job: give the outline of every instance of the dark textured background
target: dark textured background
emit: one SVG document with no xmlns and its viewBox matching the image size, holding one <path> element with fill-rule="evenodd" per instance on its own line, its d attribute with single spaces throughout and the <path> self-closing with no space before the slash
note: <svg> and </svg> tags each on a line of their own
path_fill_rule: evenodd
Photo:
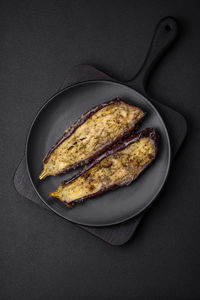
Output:
<svg viewBox="0 0 200 300">
<path fill-rule="evenodd" d="M 199 85 L 200 75 L 200 1 L 154 1 L 73 1 L 56 0 L 44 1 L 0 1 L 0 70 L 1 132 L 0 155 L 1 159 L 0 218 L 0 299 L 79 299 L 97 300 L 102 299 L 116 300 L 121 299 L 200 299 L 200 257 L 200 201 L 198 193 L 199 186 L 200 112 Z M 153 75 L 149 88 L 150 95 L 179 111 L 186 117 L 188 124 L 188 135 L 171 170 L 167 185 L 159 201 L 155 202 L 131 241 L 121 247 L 110 246 L 57 216 L 29 202 L 18 195 L 13 186 L 12 179 L 14 172 L 23 154 L 26 137 L 31 122 L 41 104 L 58 89 L 68 70 L 75 64 L 84 63 L 92 64 L 122 80 L 131 78 L 140 67 L 151 39 L 153 30 L 159 19 L 170 14 L 178 19 L 180 24 L 180 38 Z"/>
</svg>

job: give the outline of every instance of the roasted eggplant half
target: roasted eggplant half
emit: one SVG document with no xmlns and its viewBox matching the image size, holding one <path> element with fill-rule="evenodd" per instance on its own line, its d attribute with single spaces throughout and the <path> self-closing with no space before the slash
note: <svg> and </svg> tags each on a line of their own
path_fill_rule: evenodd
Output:
<svg viewBox="0 0 200 300">
<path fill-rule="evenodd" d="M 52 176 L 59 175 L 87 163 L 122 138 L 128 136 L 135 128 L 145 115 L 145 113 L 138 107 L 131 105 L 120 99 L 115 99 L 99 105 L 93 108 L 83 115 L 69 128 L 65 132 L 58 142 L 52 147 L 46 156 L 43 161 L 43 171 L 38 178 L 42 179 L 50 175 Z"/>
<path fill-rule="evenodd" d="M 158 146 L 158 135 L 155 130 L 151 128 L 147 128 L 139 133 L 126 139 L 105 152 L 97 158 L 78 174 L 61 184 L 56 191 L 50 193 L 50 196 L 58 198 L 68 206 L 71 207 L 76 203 L 97 196 L 121 186 L 128 185 L 136 179 L 139 175 L 156 157 Z"/>
</svg>

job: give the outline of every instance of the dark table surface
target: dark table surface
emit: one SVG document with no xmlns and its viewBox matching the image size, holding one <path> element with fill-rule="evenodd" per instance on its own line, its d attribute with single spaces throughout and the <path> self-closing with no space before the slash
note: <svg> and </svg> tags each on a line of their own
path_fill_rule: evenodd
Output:
<svg viewBox="0 0 200 300">
<path fill-rule="evenodd" d="M 0 1 L 0 70 L 1 132 L 0 155 L 1 159 L 0 222 L 0 299 L 90 299 L 94 300 L 103 299 L 200 299 L 200 237 L 199 161 L 200 141 L 200 101 L 199 97 L 200 85 L 200 1 L 154 1 L 66 1 L 62 0 L 36 1 L 11 1 Z M 188 135 L 174 163 L 165 189 L 160 198 L 150 209 L 133 239 L 121 247 L 110 246 L 56 215 L 33 204 L 19 196 L 14 189 L 12 179 L 14 172 L 23 154 L 27 133 L 32 120 L 38 109 L 50 95 L 56 92 L 69 69 L 76 64 L 83 63 L 91 64 L 122 80 L 129 80 L 141 66 L 155 26 L 159 19 L 168 15 L 174 16 L 179 21 L 180 35 L 179 39 L 153 75 L 149 88 L 150 94 L 155 98 L 179 111 L 186 117 L 188 124 Z"/>
</svg>

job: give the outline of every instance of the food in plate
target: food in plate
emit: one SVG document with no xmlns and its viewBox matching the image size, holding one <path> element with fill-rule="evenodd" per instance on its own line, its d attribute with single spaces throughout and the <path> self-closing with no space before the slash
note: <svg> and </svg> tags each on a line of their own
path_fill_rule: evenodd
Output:
<svg viewBox="0 0 200 300">
<path fill-rule="evenodd" d="M 63 135 L 58 141 L 50 150 L 43 160 L 43 171 L 38 178 L 42 179 L 50 175 L 53 176 L 61 174 L 76 168 L 77 167 L 86 164 L 96 157 L 122 138 L 128 136 L 136 127 L 146 114 L 139 108 L 129 104 L 119 98 L 115 99 L 96 106 L 80 117 L 71 127 L 67 129 Z"/>
<path fill-rule="evenodd" d="M 97 196 L 121 186 L 128 185 L 136 179 L 139 175 L 156 157 L 158 146 L 158 135 L 155 130 L 151 128 L 147 128 L 140 132 L 127 138 L 99 156 L 87 166 L 79 173 L 70 179 L 63 182 L 56 191 L 50 193 L 50 196 L 58 198 L 68 206 L 72 207 L 76 202 L 80 202 L 90 198 Z"/>
</svg>

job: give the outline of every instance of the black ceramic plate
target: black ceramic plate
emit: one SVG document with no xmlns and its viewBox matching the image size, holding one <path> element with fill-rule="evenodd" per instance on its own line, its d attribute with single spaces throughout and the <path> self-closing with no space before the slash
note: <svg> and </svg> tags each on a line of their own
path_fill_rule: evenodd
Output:
<svg viewBox="0 0 200 300">
<path fill-rule="evenodd" d="M 136 90 L 120 83 L 109 81 L 90 81 L 81 83 L 67 88 L 57 94 L 48 101 L 42 108 L 37 115 L 31 127 L 27 140 L 26 155 L 28 172 L 32 183 L 39 196 L 46 205 L 56 213 L 69 220 L 83 225 L 94 226 L 103 226 L 117 224 L 135 216 L 148 207 L 160 192 L 166 180 L 169 170 L 171 153 L 168 133 L 164 123 L 161 117 L 156 109 L 146 97 L 145 84 L 152 69 L 176 38 L 177 34 L 177 25 L 173 18 L 168 17 L 160 21 L 156 28 L 151 46 L 146 59 L 140 71 L 132 82 Z M 72 176 L 77 170 L 62 176 L 54 177 L 47 177 L 44 181 L 39 181 L 38 177 L 42 169 L 42 159 L 51 147 L 62 135 L 65 130 L 83 113 L 95 106 L 117 97 L 119 97 L 143 109 L 147 114 L 140 128 L 153 127 L 159 132 L 160 136 L 159 151 L 156 159 L 145 172 L 141 174 L 137 180 L 127 187 L 123 187 L 77 205 L 72 209 L 67 208 L 60 200 L 49 198 L 49 193 L 57 188 L 63 180 Z M 141 93 L 137 92 L 138 89 Z"/>
<path fill-rule="evenodd" d="M 84 225 L 97 226 L 102 226 L 114 224 L 121 222 L 134 216 L 146 208 L 159 193 L 166 179 L 168 173 L 170 162 L 170 145 L 167 130 L 161 117 L 153 105 L 143 96 L 131 88 L 119 83 L 107 81 L 91 81 L 75 85 L 65 90 L 58 94 L 43 107 L 37 116 L 30 132 L 27 145 L 27 164 L 30 177 L 36 191 L 40 197 L 52 210 L 68 220 Z M 138 179 L 129 186 L 120 188 L 93 199 L 77 205 L 73 209 L 69 209 L 57 199 L 51 199 L 48 194 L 57 188 L 61 181 L 72 176 L 72 172 L 58 177 L 47 177 L 44 181 L 39 181 L 38 176 L 42 169 L 42 159 L 51 147 L 71 124 L 84 112 L 96 105 L 116 97 L 120 97 L 128 102 L 141 108 L 148 114 L 141 126 L 140 130 L 147 127 L 154 127 L 160 134 L 159 152 L 155 161 Z"/>
</svg>

